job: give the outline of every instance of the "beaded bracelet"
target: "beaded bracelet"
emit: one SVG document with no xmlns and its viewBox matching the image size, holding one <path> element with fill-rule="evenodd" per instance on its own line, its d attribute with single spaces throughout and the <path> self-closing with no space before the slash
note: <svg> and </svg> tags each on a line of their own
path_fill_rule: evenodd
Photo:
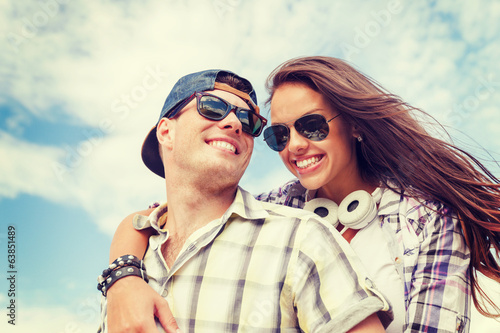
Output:
<svg viewBox="0 0 500 333">
<path fill-rule="evenodd" d="M 103 296 L 106 296 L 109 289 L 115 282 L 122 278 L 129 276 L 136 276 L 140 277 L 148 283 L 148 278 L 145 270 L 138 268 L 134 266 L 125 266 L 112 271 L 109 275 L 104 282 L 98 284 L 97 288 L 102 292 Z"/>
<path fill-rule="evenodd" d="M 97 288 L 106 296 L 106 290 L 108 290 L 115 281 L 123 277 L 133 275 L 138 276 L 142 278 L 147 282 L 148 282 L 145 265 L 143 261 L 136 257 L 132 255 L 128 255 L 117 258 L 107 269 L 106 268 L 98 278 L 98 284 Z M 119 274 L 112 274 L 119 271 L 122 272 Z M 127 269 L 123 270 L 123 268 L 132 268 L 128 270 Z"/>
</svg>

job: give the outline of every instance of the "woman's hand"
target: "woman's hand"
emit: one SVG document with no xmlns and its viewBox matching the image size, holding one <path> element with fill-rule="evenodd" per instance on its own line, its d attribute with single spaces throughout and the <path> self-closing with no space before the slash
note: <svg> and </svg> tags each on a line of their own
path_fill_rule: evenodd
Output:
<svg viewBox="0 0 500 333">
<path fill-rule="evenodd" d="M 107 292 L 107 325 L 109 333 L 147 333 L 159 333 L 155 321 L 156 316 L 167 333 L 179 333 L 180 330 L 171 312 L 167 302 L 144 281 L 140 277 L 130 276 L 121 279 L 114 284 Z"/>
</svg>

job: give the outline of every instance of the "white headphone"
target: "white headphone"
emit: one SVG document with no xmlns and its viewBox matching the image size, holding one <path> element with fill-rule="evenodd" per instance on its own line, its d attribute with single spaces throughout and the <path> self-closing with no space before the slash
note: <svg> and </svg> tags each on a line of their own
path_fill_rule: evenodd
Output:
<svg viewBox="0 0 500 333">
<path fill-rule="evenodd" d="M 315 213 L 330 223 L 336 228 L 339 222 L 338 217 L 338 210 L 339 208 L 337 204 L 331 200 L 323 198 L 316 198 L 307 202 L 303 208 L 304 209 Z"/>
<path fill-rule="evenodd" d="M 381 191 L 378 187 L 371 195 L 367 192 L 362 190 L 354 191 L 344 198 L 339 206 L 334 202 L 328 199 L 320 198 L 313 199 L 305 204 L 304 209 L 315 213 L 329 222 L 336 228 L 340 221 L 344 227 L 340 234 L 343 234 L 348 228 L 355 229 L 361 229 L 366 226 L 377 217 L 377 205 L 380 201 L 381 195 Z"/>
</svg>

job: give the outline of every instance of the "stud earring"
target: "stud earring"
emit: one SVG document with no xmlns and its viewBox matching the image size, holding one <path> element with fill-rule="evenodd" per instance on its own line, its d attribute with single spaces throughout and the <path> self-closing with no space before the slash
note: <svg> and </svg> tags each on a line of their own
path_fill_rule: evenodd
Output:
<svg viewBox="0 0 500 333">
<path fill-rule="evenodd" d="M 357 138 L 358 142 L 362 142 L 363 140 L 362 136 L 360 134 Z"/>
</svg>

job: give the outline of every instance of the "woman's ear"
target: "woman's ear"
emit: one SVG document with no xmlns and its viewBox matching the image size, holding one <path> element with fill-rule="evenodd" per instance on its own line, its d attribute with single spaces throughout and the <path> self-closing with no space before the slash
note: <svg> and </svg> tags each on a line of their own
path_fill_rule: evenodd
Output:
<svg viewBox="0 0 500 333">
<path fill-rule="evenodd" d="M 359 140 L 360 137 L 362 137 L 361 130 L 360 130 L 358 125 L 354 124 L 353 124 L 351 128 L 352 128 L 351 133 L 352 131 L 352 136 L 357 139 Z"/>
<path fill-rule="evenodd" d="M 175 132 L 174 130 L 173 121 L 170 119 L 166 118 L 162 118 L 158 124 L 157 127 L 156 133 L 159 144 L 163 147 L 170 149 L 173 147 L 174 136 Z"/>
</svg>

